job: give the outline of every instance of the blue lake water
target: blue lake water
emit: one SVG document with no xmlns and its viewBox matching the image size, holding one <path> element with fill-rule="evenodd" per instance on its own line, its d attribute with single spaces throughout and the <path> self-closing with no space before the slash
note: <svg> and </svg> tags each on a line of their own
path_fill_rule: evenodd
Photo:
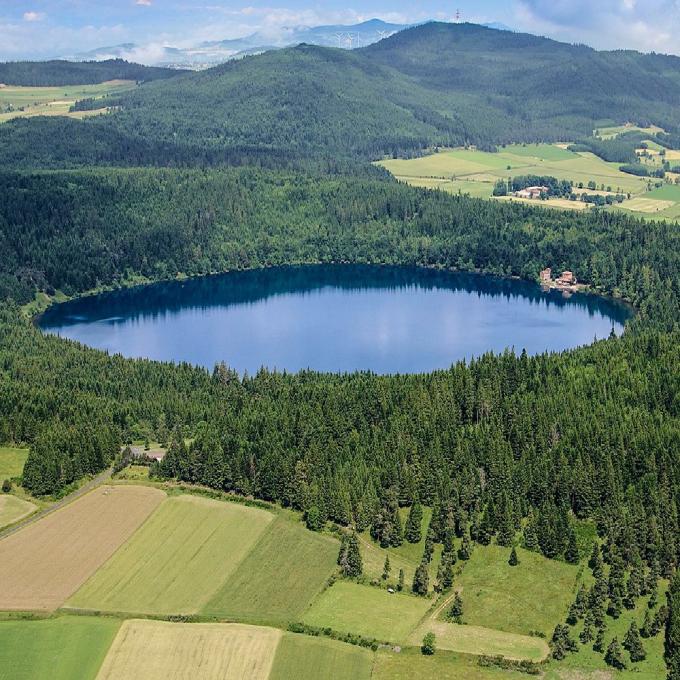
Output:
<svg viewBox="0 0 680 680">
<path fill-rule="evenodd" d="M 238 371 L 253 373 L 262 366 L 290 371 L 306 369 L 335 372 L 369 370 L 379 373 L 412 373 L 447 368 L 458 360 L 511 348 L 531 354 L 569 349 L 621 332 L 630 310 L 614 301 L 581 294 L 566 298 L 558 291 L 545 292 L 532 283 L 484 276 L 411 268 L 350 265 L 327 265 L 303 267 L 288 267 L 236 273 L 140 287 L 80 299 L 50 308 L 38 321 L 41 329 L 112 353 L 175 362 L 185 361 L 211 369 L 222 360 Z"/>
</svg>

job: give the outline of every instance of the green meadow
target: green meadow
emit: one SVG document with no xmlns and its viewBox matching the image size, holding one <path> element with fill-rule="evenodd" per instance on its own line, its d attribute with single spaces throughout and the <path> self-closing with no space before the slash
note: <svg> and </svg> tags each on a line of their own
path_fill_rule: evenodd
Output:
<svg viewBox="0 0 680 680">
<path fill-rule="evenodd" d="M 0 446 L 0 481 L 13 478 L 20 477 L 23 473 L 23 469 L 28 453 L 28 449 L 22 448 L 4 446 Z"/>
<path fill-rule="evenodd" d="M 95 678 L 120 625 L 120 620 L 98 617 L 82 617 L 62 616 L 57 618 L 42 620 L 13 620 L 0 622 L 0 678 L 8 680 L 35 680 L 48 678 L 52 680 L 90 680 Z"/>
</svg>

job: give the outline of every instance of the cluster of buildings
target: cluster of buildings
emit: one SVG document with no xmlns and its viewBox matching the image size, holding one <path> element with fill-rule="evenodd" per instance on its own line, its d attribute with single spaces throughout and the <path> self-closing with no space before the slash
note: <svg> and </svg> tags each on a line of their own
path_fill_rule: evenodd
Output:
<svg viewBox="0 0 680 680">
<path fill-rule="evenodd" d="M 518 198 L 533 199 L 539 199 L 543 194 L 547 194 L 549 191 L 549 187 L 541 186 L 533 186 L 514 192 L 513 195 Z"/>
<path fill-rule="evenodd" d="M 568 289 L 574 288 L 577 284 L 577 279 L 573 272 L 567 270 L 563 271 L 560 276 L 553 280 L 552 277 L 552 270 L 548 267 L 540 272 L 540 279 L 542 286 L 551 287 L 555 286 L 559 288 Z"/>
</svg>

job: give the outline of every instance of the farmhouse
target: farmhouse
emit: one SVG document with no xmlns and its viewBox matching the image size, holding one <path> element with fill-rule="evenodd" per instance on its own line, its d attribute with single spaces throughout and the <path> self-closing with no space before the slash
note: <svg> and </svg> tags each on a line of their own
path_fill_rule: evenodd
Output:
<svg viewBox="0 0 680 680">
<path fill-rule="evenodd" d="M 519 198 L 536 199 L 540 198 L 542 194 L 546 194 L 549 192 L 549 188 L 544 186 L 532 186 L 519 191 L 515 191 L 514 195 Z"/>
<path fill-rule="evenodd" d="M 569 271 L 564 271 L 556 280 L 557 285 L 564 286 L 572 286 L 576 284 L 577 280 L 573 272 Z"/>
<path fill-rule="evenodd" d="M 541 283 L 546 284 L 550 284 L 552 279 L 552 271 L 549 266 L 540 272 L 540 279 Z"/>
</svg>

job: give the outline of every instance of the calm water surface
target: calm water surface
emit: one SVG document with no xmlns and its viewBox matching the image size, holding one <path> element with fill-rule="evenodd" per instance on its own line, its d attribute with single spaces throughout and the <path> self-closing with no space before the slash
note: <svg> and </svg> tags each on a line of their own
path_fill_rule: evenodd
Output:
<svg viewBox="0 0 680 680">
<path fill-rule="evenodd" d="M 291 371 L 308 368 L 333 372 L 369 370 L 379 373 L 414 373 L 449 367 L 454 361 L 512 347 L 532 354 L 568 349 L 608 336 L 612 329 L 620 335 L 630 310 L 612 301 L 581 294 L 565 299 L 560 292 L 543 292 L 533 283 L 410 268 L 343 266 L 288 267 L 239 273 L 141 287 L 81 299 L 50 308 L 38 321 L 42 329 L 113 353 L 176 362 L 184 361 L 210 368 L 222 360 L 240 372 L 254 373 L 262 366 Z"/>
</svg>

